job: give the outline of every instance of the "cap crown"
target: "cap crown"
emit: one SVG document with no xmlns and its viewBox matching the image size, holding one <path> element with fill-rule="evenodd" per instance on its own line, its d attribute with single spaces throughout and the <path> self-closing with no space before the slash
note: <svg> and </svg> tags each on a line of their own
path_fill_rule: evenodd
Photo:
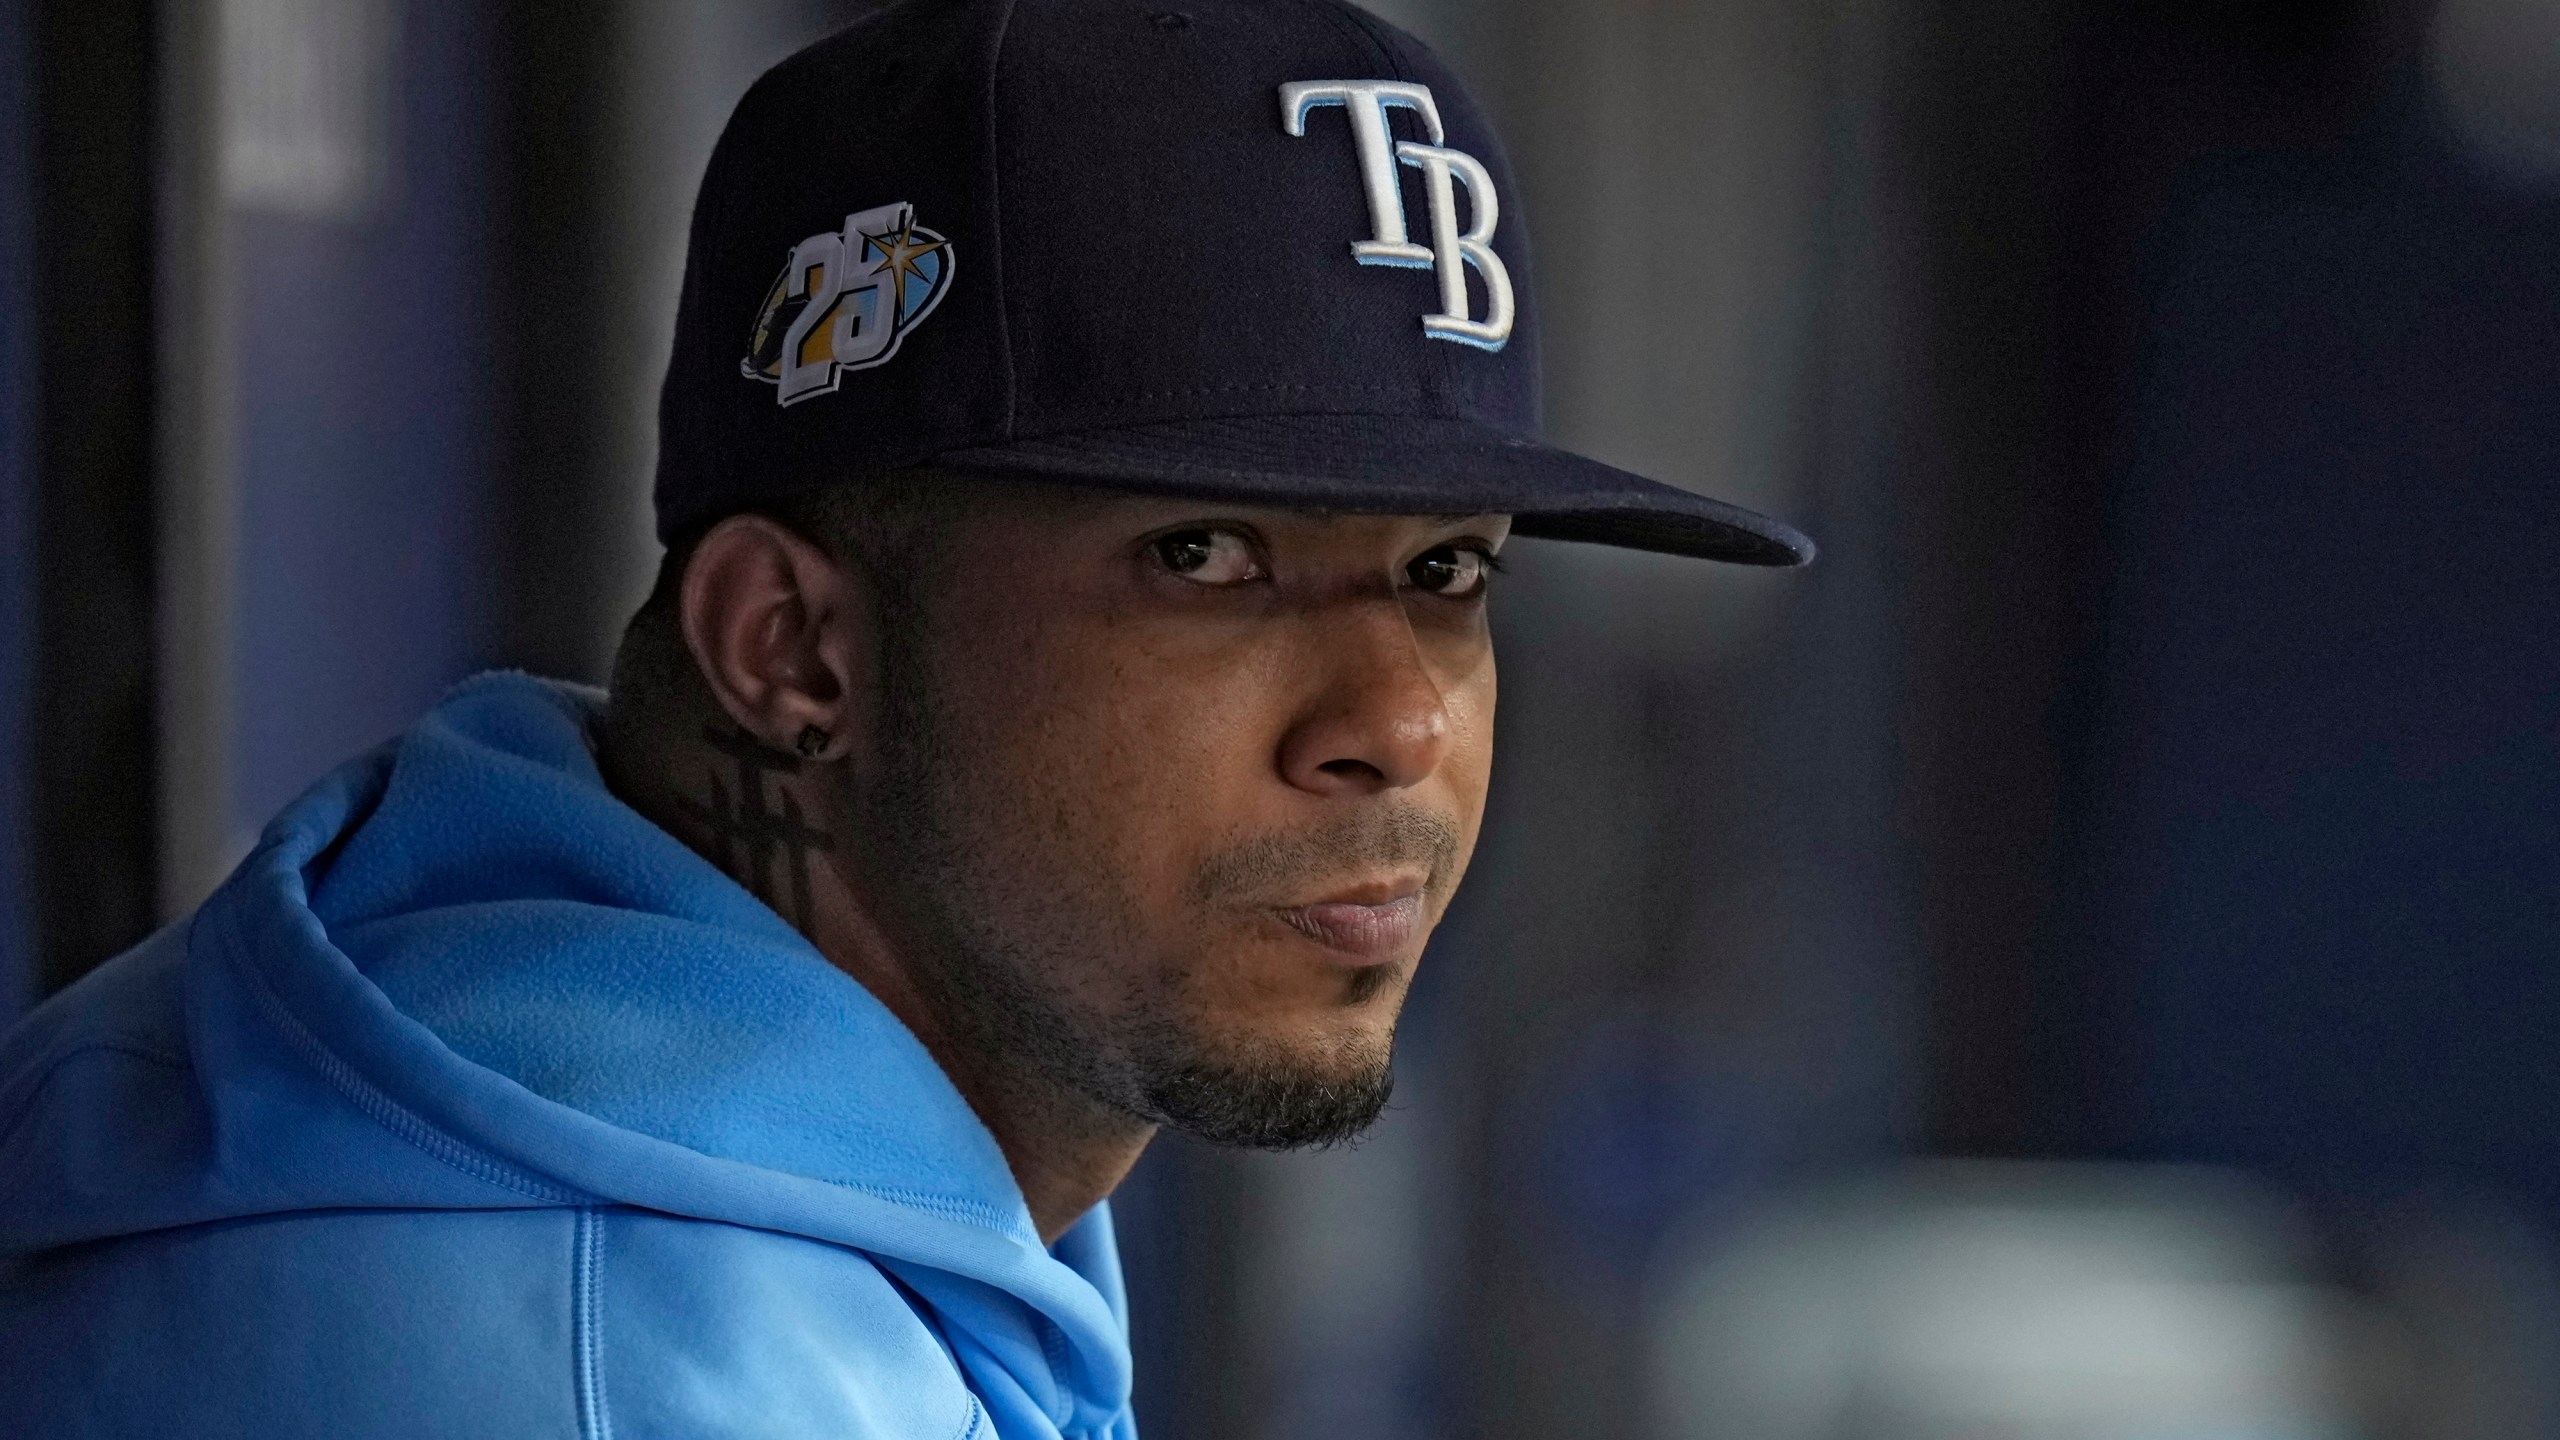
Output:
<svg viewBox="0 0 2560 1440">
<path fill-rule="evenodd" d="M 696 206 L 673 354 L 662 394 L 657 506 L 662 537 L 790 492 L 920 462 L 943 452 L 1050 435 L 1173 421 L 1273 415 L 1407 416 L 1470 420 L 1525 437 L 1536 432 L 1536 324 L 1515 189 L 1493 133 L 1455 80 L 1422 45 L 1370 15 L 1320 0 L 901 0 L 770 70 L 744 96 L 716 148 Z"/>
</svg>

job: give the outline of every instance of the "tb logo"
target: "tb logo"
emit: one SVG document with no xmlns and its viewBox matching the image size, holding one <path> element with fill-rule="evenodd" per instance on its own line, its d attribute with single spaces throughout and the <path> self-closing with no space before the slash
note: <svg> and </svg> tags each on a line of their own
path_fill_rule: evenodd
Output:
<svg viewBox="0 0 2560 1440">
<path fill-rule="evenodd" d="M 1443 146 L 1444 127 L 1428 88 L 1418 84 L 1372 80 L 1287 82 L 1279 90 L 1284 131 L 1302 138 L 1309 113 L 1318 107 L 1341 106 L 1346 110 L 1370 213 L 1372 238 L 1351 242 L 1352 254 L 1360 264 L 1436 269 L 1442 310 L 1422 318 L 1426 335 L 1498 352 L 1508 340 L 1514 322 L 1514 299 L 1508 272 L 1489 244 L 1498 218 L 1498 202 L 1489 173 L 1474 156 Z M 1432 243 L 1426 246 L 1410 240 L 1397 163 L 1422 171 Z M 1393 140 L 1389 124 L 1390 111 L 1407 108 L 1418 116 L 1431 143 Z M 1481 278 L 1488 298 L 1488 314 L 1482 321 L 1472 318 L 1465 268 L 1473 267 Z M 1459 227 L 1455 194 L 1460 185 L 1466 190 L 1472 222 L 1463 232 Z"/>
</svg>

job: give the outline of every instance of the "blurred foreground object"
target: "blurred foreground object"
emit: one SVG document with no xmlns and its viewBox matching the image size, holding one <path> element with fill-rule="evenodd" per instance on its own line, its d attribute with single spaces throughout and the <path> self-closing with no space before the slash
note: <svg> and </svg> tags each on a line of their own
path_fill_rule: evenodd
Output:
<svg viewBox="0 0 2560 1440">
<path fill-rule="evenodd" d="M 2375 1247 L 2370 1273 L 2353 1287 L 2332 1277 L 2306 1233 L 2279 1199 L 2235 1174 L 2187 1167 L 1945 1162 L 1869 1179 L 1777 1206 L 1666 1274 L 1657 1312 L 1654 1394 L 1658 1435 L 1723 1440 L 1929 1440 L 1933 1437 L 2324 1440 L 2393 1435 L 2524 1437 L 2550 1433 L 2553 1333 L 2548 1297 L 2507 1281 L 2547 1273 L 2538 1239 L 2484 1222 L 2401 1221 Z"/>
</svg>

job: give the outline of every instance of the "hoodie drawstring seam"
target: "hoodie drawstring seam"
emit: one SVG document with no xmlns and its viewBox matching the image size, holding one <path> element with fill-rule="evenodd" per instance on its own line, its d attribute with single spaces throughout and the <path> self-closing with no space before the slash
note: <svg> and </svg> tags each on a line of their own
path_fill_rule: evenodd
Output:
<svg viewBox="0 0 2560 1440">
<path fill-rule="evenodd" d="M 577 1392 L 581 1440 L 611 1440 L 611 1427 L 601 1366 L 600 1273 L 602 1257 L 603 1215 L 594 1208 L 576 1210 L 573 1255 L 574 1328 L 576 1337 Z"/>
<path fill-rule="evenodd" d="M 952 1198 L 892 1187 L 874 1186 L 853 1181 L 829 1179 L 826 1183 L 893 1203 L 979 1224 L 1010 1236 L 1017 1233 L 1002 1212 L 992 1207 Z"/>
</svg>

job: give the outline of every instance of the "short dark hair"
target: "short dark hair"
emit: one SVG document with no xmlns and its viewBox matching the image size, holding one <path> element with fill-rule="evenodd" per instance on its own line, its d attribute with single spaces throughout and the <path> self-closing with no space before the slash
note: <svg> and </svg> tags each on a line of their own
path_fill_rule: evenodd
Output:
<svg viewBox="0 0 2560 1440">
<path fill-rule="evenodd" d="M 870 575 L 883 607 L 892 617 L 910 616 L 919 602 L 930 561 L 958 508 L 960 486 L 928 470 L 903 470 L 809 490 L 743 511 L 765 516 L 821 549 L 840 564 L 859 565 Z M 684 689 L 693 679 L 693 661 L 684 643 L 677 611 L 683 577 L 703 536 L 719 522 L 714 519 L 669 542 L 651 590 L 626 625 L 614 659 L 611 678 L 612 710 L 620 720 Z"/>
</svg>

